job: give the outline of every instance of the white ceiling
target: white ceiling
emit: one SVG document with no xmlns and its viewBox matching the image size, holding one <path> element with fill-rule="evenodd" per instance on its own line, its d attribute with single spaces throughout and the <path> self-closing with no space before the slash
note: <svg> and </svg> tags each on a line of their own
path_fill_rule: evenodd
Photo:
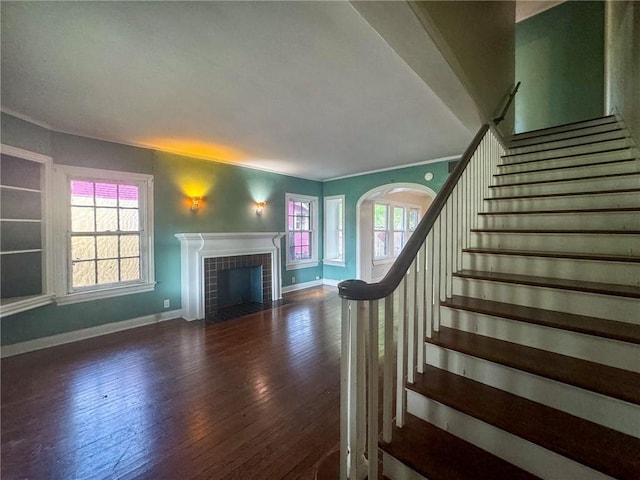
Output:
<svg viewBox="0 0 640 480">
<path fill-rule="evenodd" d="M 2 110 L 41 122 L 58 131 L 254 167 L 319 180 L 461 154 L 475 132 L 459 113 L 455 116 L 445 104 L 348 2 L 2 2 Z"/>
</svg>

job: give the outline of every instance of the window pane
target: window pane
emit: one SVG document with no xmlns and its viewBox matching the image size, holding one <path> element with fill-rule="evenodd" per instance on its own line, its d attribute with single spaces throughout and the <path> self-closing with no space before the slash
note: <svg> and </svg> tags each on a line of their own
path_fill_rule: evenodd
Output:
<svg viewBox="0 0 640 480">
<path fill-rule="evenodd" d="M 290 230 L 294 230 L 295 228 L 295 216 L 289 215 L 288 218 L 288 229 Z"/>
<path fill-rule="evenodd" d="M 109 283 L 113 283 L 118 282 L 118 260 L 98 260 L 97 263 L 97 283 L 100 284 Z"/>
<path fill-rule="evenodd" d="M 84 262 L 73 262 L 72 271 L 72 287 L 79 287 L 95 285 L 96 282 L 95 277 L 95 262 L 91 261 Z"/>
<path fill-rule="evenodd" d="M 374 258 L 378 259 L 387 257 L 387 231 L 375 231 L 374 234 Z"/>
<path fill-rule="evenodd" d="M 131 281 L 140 279 L 140 273 L 139 258 L 128 258 L 120 260 L 120 281 Z"/>
<path fill-rule="evenodd" d="M 419 210 L 414 208 L 411 208 L 409 212 L 409 230 L 412 230 L 411 231 L 415 230 L 419 222 Z"/>
<path fill-rule="evenodd" d="M 72 260 L 81 260 L 94 259 L 96 254 L 95 253 L 95 246 L 94 237 L 84 236 L 79 237 L 75 236 L 71 238 L 71 252 Z"/>
<path fill-rule="evenodd" d="M 72 232 L 95 232 L 94 213 L 94 207 L 71 207 Z"/>
<path fill-rule="evenodd" d="M 105 259 L 106 258 L 118 258 L 118 236 L 114 235 L 115 236 L 101 236 L 97 237 L 96 241 L 97 247 L 97 258 Z"/>
<path fill-rule="evenodd" d="M 111 231 L 117 231 L 118 227 L 118 217 L 117 219 L 118 210 L 115 208 L 96 208 L 96 231 L 100 232 Z M 96 197 L 96 203 L 98 200 Z"/>
<path fill-rule="evenodd" d="M 120 230 L 125 231 L 139 231 L 138 213 L 138 209 L 119 209 L 120 215 Z"/>
<path fill-rule="evenodd" d="M 119 203 L 120 207 L 139 208 L 139 195 L 138 186 L 132 185 L 119 185 L 118 188 L 119 193 L 118 194 Z"/>
<path fill-rule="evenodd" d="M 121 235 L 120 238 L 120 257 L 135 257 L 139 256 L 139 235 Z"/>
<path fill-rule="evenodd" d="M 81 181 L 77 181 L 75 180 L 70 182 L 71 186 L 71 205 L 75 205 L 79 206 L 83 205 L 92 206 L 94 205 L 94 184 L 91 182 Z"/>
<path fill-rule="evenodd" d="M 393 207 L 393 216 L 394 230 L 404 230 L 405 220 L 405 209 L 402 207 Z"/>
<path fill-rule="evenodd" d="M 95 200 L 97 206 L 110 206 L 114 207 L 117 206 L 117 184 L 101 183 L 95 183 Z"/>
<path fill-rule="evenodd" d="M 310 218 L 308 217 L 302 217 L 301 220 L 301 230 L 310 230 Z"/>
<path fill-rule="evenodd" d="M 394 232 L 394 244 L 393 242 L 394 257 L 397 257 L 401 251 L 404 246 L 404 239 L 405 237 L 404 232 Z"/>
<path fill-rule="evenodd" d="M 377 230 L 386 230 L 387 226 L 388 218 L 388 209 L 387 205 L 375 204 L 374 207 L 374 228 Z"/>
</svg>

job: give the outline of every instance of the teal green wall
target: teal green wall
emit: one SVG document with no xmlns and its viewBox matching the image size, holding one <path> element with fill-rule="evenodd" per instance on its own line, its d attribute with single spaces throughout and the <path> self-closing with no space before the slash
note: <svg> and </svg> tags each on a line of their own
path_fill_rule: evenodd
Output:
<svg viewBox="0 0 640 480">
<path fill-rule="evenodd" d="M 515 131 L 520 132 L 602 116 L 604 109 L 604 2 L 578 1 L 569 1 L 516 24 L 516 79 L 522 83 L 515 102 Z"/>
<path fill-rule="evenodd" d="M 163 312 L 163 299 L 171 299 L 171 310 L 180 308 L 180 244 L 174 235 L 179 232 L 284 231 L 285 221 L 285 192 L 319 196 L 321 206 L 322 183 L 234 166 L 159 152 L 50 131 L 2 113 L 2 143 L 52 156 L 55 164 L 61 164 L 154 174 L 154 242 L 156 291 L 64 306 L 49 305 L 0 319 L 0 343 L 5 345 Z M 322 266 L 315 267 L 288 272 L 283 270 L 283 286 L 291 285 L 291 274 L 296 275 L 296 284 L 322 277 Z M 188 189 L 200 186 L 209 187 L 201 211 L 196 214 L 190 211 L 187 201 Z M 261 218 L 254 213 L 256 200 L 266 200 L 267 206 Z"/>
<path fill-rule="evenodd" d="M 323 271 L 325 279 L 342 280 L 356 278 L 356 260 L 357 202 L 364 194 L 380 186 L 397 183 L 414 183 L 423 185 L 438 193 L 448 176 L 448 168 L 449 162 L 440 162 L 403 168 L 390 171 L 361 175 L 332 181 L 324 182 L 323 196 L 345 195 L 345 267 L 325 265 Z M 430 182 L 425 180 L 424 175 L 428 172 L 433 173 L 433 178 Z"/>
</svg>

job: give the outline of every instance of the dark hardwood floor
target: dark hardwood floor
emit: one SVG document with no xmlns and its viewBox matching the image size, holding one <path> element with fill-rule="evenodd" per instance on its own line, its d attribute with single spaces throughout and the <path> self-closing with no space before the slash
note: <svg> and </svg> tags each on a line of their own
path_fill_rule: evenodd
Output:
<svg viewBox="0 0 640 480">
<path fill-rule="evenodd" d="M 4 359 L 1 364 L 1 479 L 46 479 L 312 479 L 316 465 L 339 444 L 339 420 L 340 304 L 335 288 L 321 287 L 287 295 L 290 304 L 222 323 L 189 322 L 179 319 Z"/>
</svg>

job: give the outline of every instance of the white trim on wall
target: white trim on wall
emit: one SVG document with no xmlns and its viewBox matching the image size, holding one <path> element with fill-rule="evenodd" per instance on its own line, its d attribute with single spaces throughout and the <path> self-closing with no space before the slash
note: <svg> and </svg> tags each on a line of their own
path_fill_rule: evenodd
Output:
<svg viewBox="0 0 640 480">
<path fill-rule="evenodd" d="M 312 287 L 319 286 L 323 285 L 323 279 L 318 279 L 320 280 L 315 280 L 291 285 L 282 287 L 282 293 L 287 293 Z"/>
<path fill-rule="evenodd" d="M 182 309 L 172 311 L 162 312 L 145 316 L 122 321 L 109 323 L 97 326 L 54 335 L 0 347 L 0 357 L 3 358 L 29 352 L 51 347 L 87 339 L 151 324 L 179 318 L 182 316 Z"/>
</svg>

